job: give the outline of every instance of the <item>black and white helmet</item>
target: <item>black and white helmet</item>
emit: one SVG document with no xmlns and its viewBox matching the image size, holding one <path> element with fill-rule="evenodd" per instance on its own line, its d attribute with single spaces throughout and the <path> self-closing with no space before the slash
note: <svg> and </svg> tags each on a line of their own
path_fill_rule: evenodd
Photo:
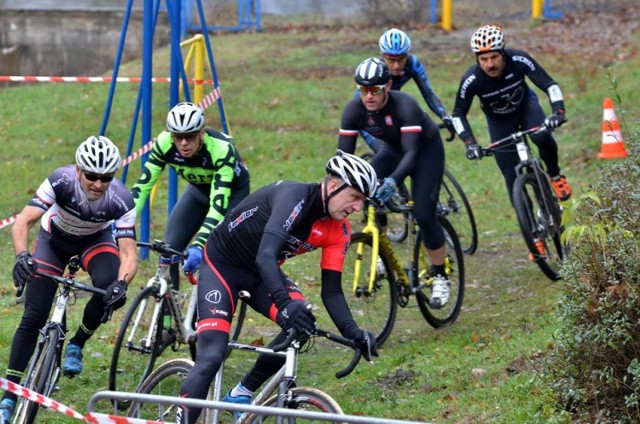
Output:
<svg viewBox="0 0 640 424">
<path fill-rule="evenodd" d="M 355 188 L 368 197 L 373 197 L 376 191 L 377 185 L 377 176 L 375 170 L 368 162 L 357 156 L 338 150 L 336 156 L 330 158 L 326 165 L 327 172 L 342 179 L 346 184 Z"/>
<path fill-rule="evenodd" d="M 168 132 L 182 134 L 193 133 L 201 130 L 205 125 L 205 119 L 201 109 L 194 104 L 189 102 L 182 102 L 175 105 L 168 113 L 166 121 L 166 128 Z"/>
<path fill-rule="evenodd" d="M 378 58 L 374 57 L 370 57 L 361 62 L 356 69 L 354 77 L 356 84 L 363 86 L 367 86 L 384 85 L 391 79 L 391 74 L 389 69 L 385 62 Z"/>
<path fill-rule="evenodd" d="M 91 172 L 97 174 L 111 174 L 116 172 L 119 168 L 121 164 L 121 157 L 118 147 L 108 138 L 104 136 L 91 136 L 81 143 L 76 152 L 76 164 L 84 171 Z"/>
</svg>

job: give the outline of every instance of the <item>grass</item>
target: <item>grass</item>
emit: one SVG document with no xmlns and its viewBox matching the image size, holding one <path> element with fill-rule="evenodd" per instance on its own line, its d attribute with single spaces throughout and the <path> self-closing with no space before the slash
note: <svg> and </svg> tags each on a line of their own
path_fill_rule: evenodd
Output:
<svg viewBox="0 0 640 424">
<path fill-rule="evenodd" d="M 351 376 L 337 381 L 332 374 L 345 365 L 349 357 L 333 346 L 321 343 L 301 359 L 300 379 L 333 395 L 347 413 L 401 419 L 455 423 L 569 422 L 568 417 L 554 410 L 553 395 L 535 375 L 536 359 L 553 345 L 554 307 L 563 283 L 551 283 L 529 261 L 498 170 L 493 161 L 467 162 L 460 141 L 447 144 L 447 165 L 465 189 L 476 214 L 480 235 L 479 252 L 466 258 L 467 287 L 463 310 L 455 325 L 435 331 L 426 324 L 415 306 L 399 310 L 395 329 L 374 365 L 361 364 Z M 345 26 L 336 30 L 270 31 L 260 34 L 218 34 L 211 38 L 231 131 L 251 171 L 253 189 L 280 178 L 319 182 L 325 161 L 334 152 L 342 107 L 353 95 L 352 71 L 361 59 L 374 54 L 380 28 Z M 71 162 L 77 144 L 100 128 L 108 87 L 100 84 L 39 84 L 8 87 L 0 91 L 0 154 L 4 159 L 3 183 L 0 187 L 0 219 L 19 212 L 44 178 L 55 168 Z M 569 122 L 556 133 L 560 148 L 560 163 L 578 195 L 601 176 L 596 158 L 601 140 L 602 98 L 612 96 L 605 70 L 596 61 L 585 62 L 578 52 L 563 56 L 530 51 L 560 83 L 566 98 Z M 448 36 L 429 28 L 411 33 L 416 55 L 426 62 L 430 81 L 450 112 L 460 77 L 474 59 L 467 53 L 467 36 L 460 31 Z M 106 388 L 111 349 L 123 311 L 119 311 L 113 321 L 101 328 L 85 348 L 86 372 L 70 381 L 64 377 L 54 398 L 84 413 L 89 398 L 97 391 Z M 0 231 L 0 315 L 4 324 L 0 332 L 0 375 L 4 375 L 14 331 L 23 309 L 15 304 L 11 274 L 13 259 L 9 227 Z M 125 149 L 131 125 L 137 86 L 120 83 L 106 134 Z M 319 253 L 312 253 L 286 263 L 284 267 L 315 303 L 319 304 Z M 612 66 L 624 98 L 633 99 L 640 95 L 637 81 L 640 58 L 629 54 L 625 62 Z M 168 102 L 166 86 L 155 84 L 152 134 L 161 131 Z M 165 222 L 166 198 L 164 184 L 152 209 L 152 237 L 161 238 Z M 488 142 L 485 123 L 476 101 L 469 118 L 481 145 Z M 251 314 L 252 337 L 268 339 L 275 329 Z M 154 57 L 154 75 L 168 74 L 168 50 L 160 49 Z M 136 281 L 141 284 L 154 272 L 155 260 L 143 262 Z M 85 301 L 80 298 L 69 314 L 75 329 Z M 124 64 L 120 76 L 138 76 L 140 63 Z M 509 40 L 514 47 L 525 41 L 529 30 L 526 26 Z M 631 122 L 639 115 L 636 105 L 629 101 L 624 112 Z M 207 124 L 218 127 L 215 106 L 207 111 Z M 320 322 L 332 328 L 322 307 L 316 311 Z M 45 413 L 40 422 L 62 422 L 59 416 Z M 129 174 L 129 187 L 137 176 L 137 162 Z M 407 91 L 417 96 L 417 90 L 410 86 Z M 546 96 L 540 95 L 547 110 Z"/>
</svg>

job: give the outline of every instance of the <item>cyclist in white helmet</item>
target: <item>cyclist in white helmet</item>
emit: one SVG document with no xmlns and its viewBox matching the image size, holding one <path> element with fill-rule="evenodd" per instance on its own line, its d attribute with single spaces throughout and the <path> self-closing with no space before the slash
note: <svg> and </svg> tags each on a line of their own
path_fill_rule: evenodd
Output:
<svg viewBox="0 0 640 424">
<path fill-rule="evenodd" d="M 250 188 L 249 173 L 230 136 L 221 132 L 205 127 L 205 116 L 199 107 L 189 102 L 182 102 L 177 104 L 168 112 L 166 120 L 166 130 L 159 134 L 141 175 L 132 190 L 138 214 L 144 205 L 153 187 L 167 165 L 174 169 L 180 177 L 188 183 L 182 193 L 169 218 L 166 228 L 163 241 L 180 252 L 189 246 L 188 257 L 183 268 L 185 272 L 195 272 L 200 264 L 204 245 L 210 232 L 237 203 L 249 194 Z M 172 265 L 171 275 L 175 290 L 178 289 L 179 275 L 178 263 Z"/>
<path fill-rule="evenodd" d="M 545 70 L 542 66 L 527 53 L 521 50 L 507 49 L 504 31 L 499 25 L 493 24 L 480 27 L 473 34 L 470 40 L 470 46 L 477 62 L 467 70 L 461 79 L 453 111 L 453 119 L 456 132 L 466 145 L 468 160 L 482 159 L 482 151 L 466 118 L 474 97 L 478 97 L 487 122 L 490 140 L 499 140 L 518 130 L 528 129 L 543 124 L 552 129 L 560 126 L 566 121 L 563 95 L 558 84 Z M 537 146 L 540 155 L 551 178 L 551 183 L 558 198 L 563 201 L 571 197 L 571 188 L 564 175 L 561 175 L 558 159 L 558 145 L 549 131 L 530 136 L 532 140 Z M 516 178 L 515 167 L 519 161 L 518 153 L 514 151 L 495 152 L 495 159 L 503 175 L 510 199 L 512 195 L 512 188 Z M 548 95 L 552 113 L 546 118 L 536 94 L 527 84 L 525 77 Z"/>
<path fill-rule="evenodd" d="M 391 90 L 401 90 L 404 85 L 410 81 L 414 81 L 429 109 L 441 120 L 450 132 L 454 132 L 451 118 L 431 85 L 424 65 L 416 56 L 410 53 L 412 46 L 410 38 L 403 30 L 392 28 L 383 33 L 379 39 L 379 45 L 380 55 L 390 70 L 391 78 Z M 367 132 L 362 130 L 361 134 L 368 146 L 375 151 L 379 150 L 381 141 Z"/>
<path fill-rule="evenodd" d="M 274 321 L 285 331 L 293 327 L 299 335 L 314 328 L 315 319 L 312 312 L 306 307 L 304 295 L 281 268 L 283 262 L 303 253 L 321 249 L 321 296 L 328 313 L 343 336 L 355 340 L 367 361 L 377 354 L 375 336 L 358 326 L 354 320 L 341 288 L 343 262 L 352 236 L 348 216 L 362 210 L 364 200 L 376 193 L 377 179 L 375 171 L 365 160 L 353 155 L 340 152 L 326 163 L 327 174 L 320 183 L 305 183 L 293 181 L 279 181 L 253 192 L 236 207 L 211 234 L 205 248 L 206 259 L 201 266 L 198 287 L 198 308 L 199 314 L 196 364 L 183 383 L 180 393 L 185 397 L 204 399 L 226 353 L 231 324 L 238 298 L 238 291 L 245 290 L 250 292 L 249 306 Z M 242 382 L 227 394 L 225 401 L 236 403 L 249 403 L 252 393 L 282 366 L 284 358 L 262 355 Z M 189 408 L 189 423 L 196 422 L 199 413 L 197 409 Z M 282 343 L 287 336 L 283 330 L 272 343 Z M 214 301 L 210 293 L 220 293 Z"/>
<path fill-rule="evenodd" d="M 105 136 L 91 136 L 81 143 L 76 152 L 76 164 L 58 168 L 42 182 L 31 200 L 18 216 L 12 228 L 12 240 L 16 257 L 13 273 L 14 285 L 25 288 L 25 310 L 12 342 L 6 376 L 9 381 L 19 383 L 35 348 L 39 332 L 47 320 L 58 286 L 55 282 L 34 274 L 37 269 L 59 277 L 72 256 L 79 256 L 82 267 L 90 276 L 94 286 L 107 290 L 107 296 L 93 295 L 86 305 L 81 324 L 67 345 L 62 371 L 71 377 L 82 372 L 83 346 L 100 325 L 106 307 L 120 308 L 125 304 L 127 285 L 136 274 L 138 262 L 135 229 L 135 206 L 130 191 L 114 176 L 121 163 L 119 148 Z M 6 391 L 0 404 L 0 413 L 5 422 L 9 422 L 15 407 L 16 396 Z M 28 233 L 39 220 L 41 224 L 33 249 L 29 248 Z"/>
</svg>

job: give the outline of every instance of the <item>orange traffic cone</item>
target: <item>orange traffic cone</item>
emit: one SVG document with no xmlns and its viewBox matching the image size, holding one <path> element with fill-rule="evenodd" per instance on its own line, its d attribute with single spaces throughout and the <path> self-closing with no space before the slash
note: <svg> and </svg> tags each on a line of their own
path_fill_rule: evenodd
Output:
<svg viewBox="0 0 640 424">
<path fill-rule="evenodd" d="M 602 141 L 601 152 L 596 156 L 600 159 L 604 159 L 623 158 L 628 157 L 628 153 L 626 149 L 615 113 L 612 99 L 608 98 L 604 98 L 604 103 L 602 137 Z"/>
</svg>

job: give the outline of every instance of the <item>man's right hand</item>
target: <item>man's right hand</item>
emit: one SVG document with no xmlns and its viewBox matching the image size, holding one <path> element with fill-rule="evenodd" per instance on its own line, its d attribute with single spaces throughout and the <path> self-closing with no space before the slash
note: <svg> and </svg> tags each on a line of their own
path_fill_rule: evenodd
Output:
<svg viewBox="0 0 640 424">
<path fill-rule="evenodd" d="M 25 286 L 30 279 L 34 274 L 37 269 L 37 263 L 32 257 L 30 253 L 25 250 L 17 255 L 13 270 L 13 278 L 15 287 L 20 288 Z"/>
<path fill-rule="evenodd" d="M 480 146 L 474 138 L 465 141 L 466 151 L 466 155 L 467 159 L 472 160 L 478 160 L 482 159 L 483 155 L 482 151 Z"/>
<path fill-rule="evenodd" d="M 358 329 L 355 335 L 354 340 L 361 352 L 366 361 L 371 362 L 374 356 L 378 357 L 377 345 L 375 336 L 370 332 L 366 330 Z"/>
<path fill-rule="evenodd" d="M 300 334 L 305 332 L 312 331 L 315 327 L 315 318 L 310 309 L 309 309 L 304 301 L 297 300 L 293 300 L 287 304 L 278 312 L 277 322 L 284 330 L 293 329 Z"/>
</svg>

